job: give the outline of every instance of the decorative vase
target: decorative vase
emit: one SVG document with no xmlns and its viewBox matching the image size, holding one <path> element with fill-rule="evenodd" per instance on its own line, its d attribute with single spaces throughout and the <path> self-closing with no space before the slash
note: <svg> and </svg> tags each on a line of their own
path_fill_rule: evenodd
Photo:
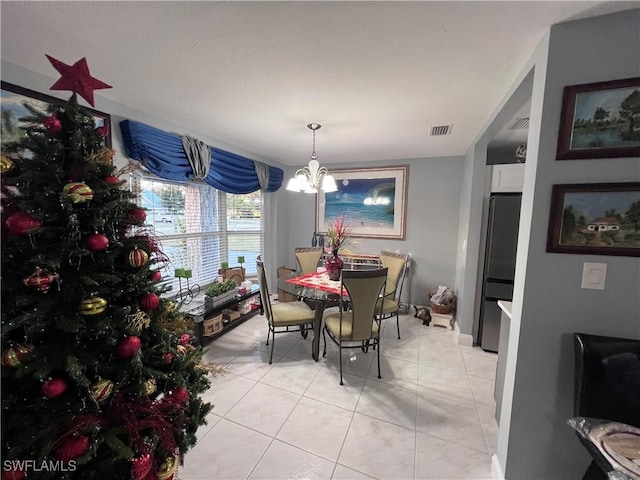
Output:
<svg viewBox="0 0 640 480">
<path fill-rule="evenodd" d="M 338 256 L 338 249 L 334 248 L 332 251 L 333 255 L 326 260 L 325 265 L 329 279 L 335 281 L 339 280 L 344 263 Z"/>
</svg>

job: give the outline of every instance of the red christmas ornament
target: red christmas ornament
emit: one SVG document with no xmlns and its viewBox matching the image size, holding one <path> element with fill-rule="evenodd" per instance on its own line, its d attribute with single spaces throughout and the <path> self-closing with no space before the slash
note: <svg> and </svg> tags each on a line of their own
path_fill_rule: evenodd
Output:
<svg viewBox="0 0 640 480">
<path fill-rule="evenodd" d="M 174 356 L 173 355 L 171 352 L 168 352 L 164 354 L 164 358 L 166 362 L 167 363 L 171 363 L 173 359 Z"/>
<path fill-rule="evenodd" d="M 62 127 L 61 121 L 57 118 L 55 114 L 50 115 L 52 116 L 46 117 L 43 121 L 43 125 L 47 131 L 48 135 L 52 137 L 56 136 L 60 131 Z"/>
<path fill-rule="evenodd" d="M 88 236 L 86 240 L 87 247 L 93 252 L 97 252 L 106 250 L 108 248 L 109 242 L 108 238 L 104 235 L 97 233 L 93 233 Z"/>
<path fill-rule="evenodd" d="M 116 353 L 119 357 L 124 358 L 130 358 L 134 356 L 141 348 L 141 340 L 136 336 L 128 336 L 120 341 L 116 347 Z"/>
<path fill-rule="evenodd" d="M 61 395 L 65 392 L 68 387 L 68 383 L 63 379 L 52 379 L 47 381 L 42 385 L 41 389 L 44 396 L 50 399 L 57 397 Z"/>
<path fill-rule="evenodd" d="M 160 299 L 158 295 L 154 293 L 147 293 L 142 296 L 140 300 L 140 306 L 145 310 L 154 310 L 158 308 L 160 303 Z"/>
<path fill-rule="evenodd" d="M 170 395 L 171 399 L 172 398 L 179 403 L 184 404 L 188 401 L 189 395 L 189 391 L 185 388 L 177 388 L 173 390 L 173 391 Z"/>
<path fill-rule="evenodd" d="M 190 334 L 186 333 L 181 336 L 179 344 L 180 343 L 181 345 L 185 345 L 189 342 L 190 338 Z"/>
<path fill-rule="evenodd" d="M 37 266 L 33 274 L 23 280 L 24 285 L 29 287 L 33 287 L 40 291 L 40 292 L 45 293 L 49 290 L 53 281 L 59 278 L 57 274 L 48 274 L 38 267 Z"/>
<path fill-rule="evenodd" d="M 103 180 L 106 184 L 111 185 L 120 185 L 120 180 L 117 176 L 113 175 L 109 175 L 105 177 L 104 176 Z"/>
<path fill-rule="evenodd" d="M 109 126 L 110 125 L 106 124 L 105 125 L 98 127 L 95 129 L 98 135 L 99 135 L 104 138 L 105 138 L 108 136 L 109 132 Z"/>
<path fill-rule="evenodd" d="M 128 222 L 136 225 L 140 225 L 144 223 L 146 219 L 146 211 L 141 208 L 135 207 L 128 211 L 126 215 L 126 219 Z"/>
<path fill-rule="evenodd" d="M 16 235 L 27 235 L 34 229 L 41 227 L 42 224 L 30 214 L 26 212 L 17 212 L 8 217 L 5 221 L 5 226 L 9 233 Z"/>
<path fill-rule="evenodd" d="M 64 461 L 71 461 L 84 455 L 88 449 L 89 445 L 89 438 L 86 436 L 79 436 L 77 437 L 72 437 L 61 444 L 56 450 L 54 454 L 57 459 Z"/>
<path fill-rule="evenodd" d="M 18 469 L 13 469 L 5 470 L 3 469 L 1 476 L 0 475 L 1 480 L 22 480 L 24 479 L 26 475 L 26 471 Z"/>
<path fill-rule="evenodd" d="M 86 60 L 84 57 L 71 66 L 64 63 L 48 55 L 46 55 L 49 60 L 57 71 L 63 76 L 49 88 L 52 90 L 69 90 L 83 97 L 93 108 L 94 104 L 94 97 L 93 90 L 98 89 L 112 88 L 111 86 L 91 76 L 88 67 Z"/>
<path fill-rule="evenodd" d="M 153 465 L 153 460 L 150 454 L 144 454 L 139 457 L 132 459 L 131 476 L 133 480 L 145 480 L 150 471 Z"/>
<path fill-rule="evenodd" d="M 128 261 L 131 266 L 135 268 L 139 268 L 143 266 L 147 263 L 149 256 L 144 250 L 136 248 L 129 253 L 128 257 Z"/>
<path fill-rule="evenodd" d="M 154 271 L 149 275 L 149 279 L 153 282 L 157 282 L 161 280 L 162 279 L 162 275 L 160 271 Z"/>
</svg>

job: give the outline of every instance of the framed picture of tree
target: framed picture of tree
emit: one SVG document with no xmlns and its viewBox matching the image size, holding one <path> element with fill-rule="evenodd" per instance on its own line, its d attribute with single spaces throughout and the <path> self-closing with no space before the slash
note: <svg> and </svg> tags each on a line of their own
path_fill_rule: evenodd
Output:
<svg viewBox="0 0 640 480">
<path fill-rule="evenodd" d="M 640 256 L 640 182 L 589 184 L 563 184 L 553 185 L 552 192 L 550 218 L 547 240 L 547 252 L 609 255 L 630 256 Z"/>
<path fill-rule="evenodd" d="M 563 97 L 557 153 L 557 160 L 626 157 L 640 156 L 640 77 L 626 79 L 565 87 Z"/>
<path fill-rule="evenodd" d="M 2 145 L 20 141 L 25 134 L 23 127 L 28 125 L 23 119 L 31 115 L 25 104 L 43 112 L 47 112 L 50 105 L 59 106 L 67 105 L 67 101 L 16 85 L 2 81 L 0 87 L 1 125 Z M 109 126 L 109 132 L 105 139 L 105 145 L 111 148 L 110 115 L 85 106 L 81 107 L 88 112 L 94 119 L 96 127 Z"/>
</svg>

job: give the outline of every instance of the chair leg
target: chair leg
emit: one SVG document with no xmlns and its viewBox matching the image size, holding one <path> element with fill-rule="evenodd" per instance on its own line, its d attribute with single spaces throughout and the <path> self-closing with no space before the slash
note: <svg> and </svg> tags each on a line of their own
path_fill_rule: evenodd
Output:
<svg viewBox="0 0 640 480">
<path fill-rule="evenodd" d="M 397 313 L 396 316 L 397 327 L 398 335 L 398 339 L 401 339 L 400 335 L 399 320 L 399 316 Z"/>
<path fill-rule="evenodd" d="M 342 357 L 342 349 L 341 344 L 340 342 L 339 355 L 340 373 L 340 385 L 343 385 L 343 376 Z"/>
<path fill-rule="evenodd" d="M 325 333 L 326 328 L 323 328 L 322 331 L 323 339 L 324 343 L 323 356 L 324 358 L 326 355 L 326 347 L 327 345 Z"/>
<path fill-rule="evenodd" d="M 381 379 L 380 366 L 380 345 L 379 347 L 380 336 L 378 336 L 377 343 L 378 341 L 377 355 L 378 373 L 378 378 Z"/>
<path fill-rule="evenodd" d="M 275 329 L 273 330 L 272 341 L 271 350 L 269 364 L 272 364 L 273 353 L 275 344 Z"/>
<path fill-rule="evenodd" d="M 268 347 L 269 343 L 269 337 L 271 333 L 271 328 L 270 324 L 268 330 L 267 335 L 267 339 L 266 344 Z"/>
</svg>

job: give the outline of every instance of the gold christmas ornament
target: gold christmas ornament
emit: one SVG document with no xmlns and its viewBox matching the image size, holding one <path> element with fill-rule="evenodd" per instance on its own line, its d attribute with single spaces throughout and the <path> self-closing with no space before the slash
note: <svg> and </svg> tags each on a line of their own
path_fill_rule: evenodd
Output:
<svg viewBox="0 0 640 480">
<path fill-rule="evenodd" d="M 9 172 L 13 169 L 14 165 L 12 160 L 8 157 L 4 155 L 3 154 L 0 158 L 0 172 L 1 174 L 5 174 Z"/>
<path fill-rule="evenodd" d="M 15 344 L 5 350 L 2 354 L 1 358 L 1 362 L 3 366 L 11 367 L 15 368 L 21 365 L 22 361 L 28 353 L 32 352 L 34 349 L 33 345 L 28 344 L 24 345 L 19 344 Z"/>
<path fill-rule="evenodd" d="M 110 397 L 113 392 L 114 388 L 113 382 L 107 379 L 100 379 L 93 385 L 91 387 L 90 393 L 92 397 L 96 402 L 100 403 L 106 400 Z"/>
<path fill-rule="evenodd" d="M 82 300 L 79 308 L 79 312 L 81 315 L 88 316 L 96 315 L 102 313 L 106 310 L 107 306 L 107 301 L 100 297 L 93 297 L 86 299 Z"/>
<path fill-rule="evenodd" d="M 93 199 L 94 191 L 88 186 L 82 182 L 73 182 L 66 184 L 63 188 L 63 193 L 67 195 L 70 199 L 72 203 L 84 203 L 89 201 Z"/>
<path fill-rule="evenodd" d="M 172 456 L 174 457 L 169 457 L 162 463 L 160 467 L 155 473 L 158 479 L 159 480 L 171 480 L 176 472 L 178 464 L 177 456 Z"/>
<path fill-rule="evenodd" d="M 157 389 L 157 383 L 155 379 L 150 379 L 146 381 L 145 380 L 144 386 L 145 390 L 145 394 L 148 396 L 154 393 Z"/>
</svg>

